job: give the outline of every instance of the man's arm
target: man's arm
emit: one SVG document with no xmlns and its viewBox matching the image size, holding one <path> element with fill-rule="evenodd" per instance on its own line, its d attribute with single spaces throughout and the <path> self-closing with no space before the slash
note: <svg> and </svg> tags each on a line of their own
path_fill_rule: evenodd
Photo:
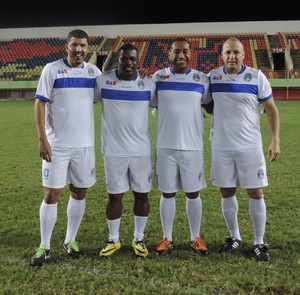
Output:
<svg viewBox="0 0 300 295">
<path fill-rule="evenodd" d="M 271 130 L 272 140 L 268 148 L 268 158 L 271 162 L 278 159 L 278 158 L 280 154 L 280 134 L 279 136 L 280 130 L 280 123 L 278 110 L 276 106 L 273 98 L 272 98 L 267 101 L 263 103 L 264 108 L 266 111 L 267 116 L 270 129 Z"/>
<path fill-rule="evenodd" d="M 51 147 L 47 139 L 45 129 L 45 106 L 46 102 L 39 99 L 36 99 L 35 104 L 35 109 L 34 107 L 35 113 L 35 118 L 36 126 L 39 142 L 39 151 L 41 158 L 47 161 L 47 162 L 51 162 L 51 160 L 52 152 Z"/>
</svg>

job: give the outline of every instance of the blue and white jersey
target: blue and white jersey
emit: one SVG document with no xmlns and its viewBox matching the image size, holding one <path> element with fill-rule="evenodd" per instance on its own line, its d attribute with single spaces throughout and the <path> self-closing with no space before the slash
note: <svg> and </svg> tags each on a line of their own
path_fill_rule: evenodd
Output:
<svg viewBox="0 0 300 295">
<path fill-rule="evenodd" d="M 158 71 L 153 75 L 153 79 L 156 83 L 157 95 L 157 100 L 150 105 L 158 108 L 158 123 L 156 147 L 183 150 L 203 150 L 203 138 L 204 116 L 201 105 L 211 102 L 212 100 L 209 90 L 209 80 L 206 74 L 190 68 L 185 74 L 175 74 L 172 68 L 170 67 Z"/>
<path fill-rule="evenodd" d="M 122 80 L 118 74 L 117 69 L 103 74 L 96 79 L 96 92 L 100 92 L 100 99 L 102 99 L 102 116 L 101 145 L 103 154 L 110 156 L 124 157 L 133 156 L 146 156 L 151 155 L 150 136 L 148 130 L 148 124 L 149 102 L 151 98 L 155 95 L 155 84 L 150 77 L 142 79 L 137 73 L 134 80 L 128 81 Z"/>
<path fill-rule="evenodd" d="M 249 148 L 262 147 L 262 143 L 260 127 L 260 118 L 258 108 L 259 104 L 272 98 L 272 90 L 268 80 L 261 71 L 244 65 L 238 74 L 227 74 L 224 66 L 211 70 L 208 75 L 210 79 L 212 96 L 214 101 L 214 106 L 211 130 L 211 143 L 212 149 L 223 150 L 245 149 Z"/>
<path fill-rule="evenodd" d="M 62 59 L 45 65 L 40 77 L 35 95 L 35 99 L 40 99 L 46 102 L 45 127 L 47 138 L 51 146 L 73 148 L 94 146 L 94 110 L 93 105 L 95 80 L 97 76 L 101 75 L 101 71 L 95 65 L 84 62 L 81 68 L 72 68 L 68 63 L 66 59 Z"/>
</svg>

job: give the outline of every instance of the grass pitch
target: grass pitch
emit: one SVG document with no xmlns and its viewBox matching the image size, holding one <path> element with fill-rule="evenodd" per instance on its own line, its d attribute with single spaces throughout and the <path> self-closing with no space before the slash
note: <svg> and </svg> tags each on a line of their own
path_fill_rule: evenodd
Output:
<svg viewBox="0 0 300 295">
<path fill-rule="evenodd" d="M 39 223 L 39 209 L 42 198 L 41 163 L 38 152 L 38 143 L 34 120 L 34 101 L 0 102 L 0 221 L 0 294 L 104 294 L 223 294 L 300 294 L 300 232 L 299 228 L 300 204 L 300 162 L 299 158 L 300 144 L 300 101 L 277 101 L 281 122 L 281 156 L 279 161 L 267 164 L 269 185 L 265 190 L 265 197 L 267 208 L 267 222 L 265 242 L 269 244 L 270 252 L 273 260 L 270 264 L 257 262 L 252 254 L 253 229 L 249 214 L 247 197 L 243 190 L 238 190 L 237 195 L 240 207 L 239 220 L 243 244 L 237 251 L 229 255 L 218 253 L 218 248 L 228 234 L 221 212 L 221 205 L 219 190 L 209 184 L 210 153 L 208 140 L 210 120 L 210 114 L 205 117 L 205 156 L 208 187 L 201 191 L 203 206 L 203 216 L 201 230 L 201 235 L 210 250 L 210 255 L 203 257 L 194 256 L 189 250 L 189 231 L 187 218 L 185 212 L 185 196 L 181 191 L 177 196 L 177 208 L 173 231 L 175 249 L 171 256 L 163 257 L 157 256 L 153 249 L 162 236 L 159 212 L 159 203 L 160 193 L 154 188 L 150 194 L 150 213 L 145 233 L 145 238 L 150 254 L 146 259 L 136 259 L 129 248 L 133 237 L 133 215 L 132 211 L 133 199 L 130 191 L 124 197 L 124 209 L 121 223 L 120 234 L 122 246 L 121 250 L 111 257 L 104 258 L 96 255 L 108 237 L 105 210 L 107 197 L 100 146 L 100 121 L 101 103 L 95 105 L 96 130 L 97 182 L 88 192 L 85 215 L 77 237 L 79 244 L 85 255 L 77 260 L 69 259 L 62 247 L 66 230 L 66 209 L 68 198 L 67 188 L 59 203 L 57 222 L 52 236 L 51 247 L 52 257 L 44 268 L 31 268 L 29 262 L 40 242 Z M 262 115 L 261 120 L 265 152 L 271 139 L 266 116 Z M 156 119 L 150 116 L 150 129 L 154 151 Z"/>
</svg>

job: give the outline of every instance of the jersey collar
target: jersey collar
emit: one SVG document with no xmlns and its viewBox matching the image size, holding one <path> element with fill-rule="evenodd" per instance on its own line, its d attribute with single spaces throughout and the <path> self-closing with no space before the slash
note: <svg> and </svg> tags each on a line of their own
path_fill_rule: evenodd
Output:
<svg viewBox="0 0 300 295">
<path fill-rule="evenodd" d="M 127 81 L 123 79 L 122 79 L 118 72 L 117 68 L 115 71 L 115 73 L 116 77 L 120 80 Z M 136 71 L 135 76 L 133 80 L 134 82 L 136 80 L 138 76 L 138 71 L 137 73 Z"/>
<path fill-rule="evenodd" d="M 69 67 L 72 68 L 71 64 L 70 66 L 67 60 L 67 58 L 63 58 L 63 62 Z M 81 67 L 82 70 L 84 67 L 84 62 L 83 60 Z"/>
<path fill-rule="evenodd" d="M 244 65 L 242 65 L 241 70 L 235 75 L 238 75 L 244 72 L 246 68 L 246 66 Z M 226 75 L 230 75 L 226 72 L 226 69 L 224 65 L 223 67 L 223 71 Z"/>
<path fill-rule="evenodd" d="M 173 75 L 177 74 L 175 73 L 173 67 L 170 67 L 169 70 Z M 189 67 L 185 74 L 186 75 L 187 75 L 193 70 L 190 68 Z"/>
</svg>

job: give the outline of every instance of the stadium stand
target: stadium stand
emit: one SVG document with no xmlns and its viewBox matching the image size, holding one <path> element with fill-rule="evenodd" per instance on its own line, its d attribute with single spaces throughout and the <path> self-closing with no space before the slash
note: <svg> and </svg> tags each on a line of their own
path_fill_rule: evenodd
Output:
<svg viewBox="0 0 300 295">
<path fill-rule="evenodd" d="M 136 45 L 143 44 L 141 55 L 140 66 L 145 68 L 152 72 L 162 68 L 168 65 L 168 50 L 172 41 L 175 37 L 171 35 L 159 36 L 134 36 L 118 38 L 113 47 L 115 52 L 124 43 L 128 42 Z M 192 55 L 191 66 L 207 73 L 211 69 L 221 65 L 222 61 L 220 57 L 220 54 L 223 42 L 228 38 L 229 34 L 208 34 L 206 35 L 181 35 L 190 41 L 192 50 Z M 262 50 L 267 50 L 267 44 L 264 33 L 254 33 L 252 34 L 233 34 L 239 38 L 240 38 L 246 50 L 245 63 L 251 66 L 257 67 L 255 51 Z"/>
<path fill-rule="evenodd" d="M 50 38 L 31 38 L 4 40 L 0 40 L 0 81 L 6 81 L 11 80 L 15 81 L 38 80 L 40 74 L 43 67 L 47 63 L 65 56 L 65 50 L 64 45 L 65 39 L 56 37 Z M 266 33 L 259 33 L 211 34 L 189 35 L 181 35 L 191 41 L 192 54 L 191 66 L 207 73 L 211 69 L 221 65 L 222 61 L 220 55 L 222 44 L 227 37 L 234 35 L 241 39 L 246 50 L 245 64 L 263 70 L 267 76 L 282 76 L 274 72 L 272 57 L 270 53 L 271 48 L 269 37 Z M 174 35 L 149 35 L 147 36 L 118 36 L 108 48 L 107 45 L 105 50 L 112 53 L 111 57 L 112 61 L 104 71 L 109 70 L 115 66 L 116 52 L 121 45 L 126 42 L 132 43 L 136 45 L 140 53 L 140 67 L 147 68 L 151 73 L 168 65 L 168 50 Z M 287 48 L 290 43 L 291 56 L 291 60 L 294 65 L 291 69 L 293 73 L 290 77 L 295 77 L 295 71 L 300 72 L 300 33 L 293 32 L 289 33 L 278 32 L 278 40 L 274 48 Z M 108 37 L 98 36 L 91 36 L 91 54 L 101 52 L 108 41 Z"/>
<path fill-rule="evenodd" d="M 38 80 L 42 69 L 47 63 L 61 58 L 65 56 L 65 39 L 53 37 L 55 38 L 30 38 L 6 40 L 0 40 L 0 80 L 6 81 L 11 80 L 15 81 Z M 101 49 L 103 37 L 101 36 L 92 36 L 90 41 L 91 45 L 91 52 L 96 52 Z"/>
<path fill-rule="evenodd" d="M 117 57 L 117 51 L 123 43 L 132 43 L 138 48 L 140 56 L 140 67 L 146 68 L 151 73 L 169 65 L 168 58 L 168 50 L 173 39 L 178 36 L 186 37 L 190 42 L 192 50 L 191 67 L 198 69 L 206 73 L 212 69 L 222 65 L 221 52 L 223 42 L 230 36 L 236 36 L 241 40 L 245 48 L 245 64 L 262 70 L 269 79 L 300 79 L 300 32 L 279 32 L 273 35 L 268 35 L 264 32 L 254 32 L 252 33 L 197 34 L 175 35 L 153 35 L 119 36 L 112 38 L 101 36 L 91 36 L 90 41 L 90 53 L 87 60 L 95 64 L 104 72 L 116 67 Z M 37 82 L 44 66 L 48 63 L 65 56 L 65 38 L 56 37 L 32 38 L 0 39 L 0 82 Z M 11 97 L 11 91 L 2 86 L 0 92 L 0 97 Z"/>
</svg>

